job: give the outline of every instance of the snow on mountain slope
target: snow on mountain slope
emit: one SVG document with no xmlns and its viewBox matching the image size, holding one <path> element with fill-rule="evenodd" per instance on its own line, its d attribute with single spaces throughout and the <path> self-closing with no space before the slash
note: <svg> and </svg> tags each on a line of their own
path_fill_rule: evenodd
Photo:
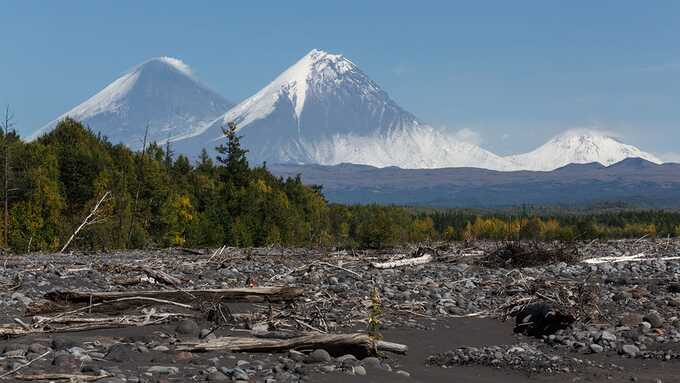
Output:
<svg viewBox="0 0 680 383">
<path fill-rule="evenodd" d="M 642 151 L 634 146 L 625 144 L 605 133 L 594 130 L 571 130 L 553 138 L 545 144 L 531 152 L 506 157 L 513 165 L 514 169 L 549 171 L 573 163 L 579 164 L 597 162 L 608 166 L 628 158 L 641 158 L 657 164 L 662 162 L 653 155 Z"/>
<path fill-rule="evenodd" d="M 306 149 L 315 163 L 326 165 L 345 163 L 363 164 L 378 167 L 397 166 L 404 169 L 460 167 L 474 167 L 499 170 L 506 170 L 512 168 L 512 164 L 500 157 L 473 144 L 457 140 L 454 135 L 443 132 L 426 125 L 419 125 L 409 129 L 401 130 L 382 135 L 365 136 L 345 135 L 337 135 L 328 140 L 306 145 Z"/>
<path fill-rule="evenodd" d="M 213 149 L 222 137 L 221 128 L 231 121 L 236 122 L 243 137 L 242 144 L 249 149 L 250 162 L 335 164 L 345 162 L 380 166 L 398 166 L 406 168 L 416 168 L 483 165 L 495 169 L 510 167 L 509 162 L 472 144 L 463 143 L 418 121 L 415 116 L 401 108 L 374 82 L 352 62 L 343 56 L 318 50 L 312 50 L 256 94 L 242 102 L 214 122 L 203 134 L 174 142 L 175 151 L 196 155 L 202 148 Z"/>
<path fill-rule="evenodd" d="M 146 126 L 149 123 L 149 140 L 161 142 L 171 137 L 175 139 L 200 134 L 212 121 L 230 108 L 232 104 L 215 92 L 198 82 L 187 65 L 178 59 L 167 57 L 161 57 L 146 61 L 116 80 L 92 97 L 48 124 L 33 134 L 29 139 L 32 140 L 52 130 L 60 120 L 68 116 L 84 123 L 96 132 L 108 137 L 113 144 L 121 142 L 133 148 L 141 147 Z"/>
</svg>

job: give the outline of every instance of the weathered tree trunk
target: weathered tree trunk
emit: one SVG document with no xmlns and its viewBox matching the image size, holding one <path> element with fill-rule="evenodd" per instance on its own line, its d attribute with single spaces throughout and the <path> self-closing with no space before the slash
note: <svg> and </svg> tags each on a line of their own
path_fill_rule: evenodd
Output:
<svg viewBox="0 0 680 383">
<path fill-rule="evenodd" d="M 72 382 L 84 382 L 95 381 L 112 376 L 110 375 L 95 375 L 81 374 L 59 373 L 49 373 L 45 372 L 43 373 L 38 373 L 24 374 L 20 373 L 15 375 L 14 378 L 19 380 L 26 381 L 53 381 L 58 380 Z"/>
<path fill-rule="evenodd" d="M 378 263 L 376 262 L 372 263 L 372 266 L 376 268 L 383 269 L 393 268 L 405 266 L 410 266 L 423 264 L 431 262 L 433 258 L 431 254 L 426 254 L 420 257 L 403 259 L 389 262 Z"/>
<path fill-rule="evenodd" d="M 162 299 L 180 303 L 191 303 L 202 300 L 218 303 L 226 301 L 233 302 L 249 302 L 254 303 L 292 301 L 302 295 L 304 289 L 289 287 L 254 287 L 252 288 L 212 289 L 192 290 L 142 290 L 120 291 L 96 291 L 92 292 L 84 291 L 55 291 L 45 294 L 45 298 L 53 301 L 79 303 L 95 303 L 123 298 L 140 297 Z"/>
<path fill-rule="evenodd" d="M 186 343 L 178 345 L 177 349 L 195 352 L 204 352 L 221 350 L 235 352 L 273 352 L 286 351 L 291 349 L 302 350 L 324 349 L 334 355 L 352 354 L 360 358 L 376 355 L 377 351 L 388 351 L 403 354 L 407 352 L 408 346 L 400 344 L 373 340 L 369 335 L 361 333 L 351 334 L 308 334 L 292 338 L 284 339 L 257 338 L 251 337 L 223 337 L 196 344 Z"/>
<path fill-rule="evenodd" d="M 147 267 L 143 267 L 140 269 L 148 275 L 148 276 L 153 278 L 157 281 L 176 287 L 182 283 L 180 279 L 169 274 L 163 271 Z"/>
</svg>

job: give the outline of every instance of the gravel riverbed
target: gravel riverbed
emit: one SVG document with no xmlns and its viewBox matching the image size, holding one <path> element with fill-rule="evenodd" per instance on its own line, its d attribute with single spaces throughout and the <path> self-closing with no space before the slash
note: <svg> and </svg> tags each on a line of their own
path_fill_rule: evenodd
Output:
<svg viewBox="0 0 680 383">
<path fill-rule="evenodd" d="M 7 381 L 42 378 L 47 381 L 149 382 L 180 381 L 299 382 L 369 381 L 440 382 L 552 381 L 630 381 L 667 382 L 680 381 L 680 276 L 680 241 L 672 239 L 587 242 L 575 245 L 578 259 L 520 268 L 488 263 L 489 255 L 506 244 L 490 242 L 444 244 L 434 249 L 414 247 L 387 251 L 320 251 L 305 249 L 233 249 L 188 251 L 179 249 L 141 251 L 5 256 L 0 262 L 0 325 L 25 327 L 27 334 L 0 339 L 0 376 Z M 180 345 L 228 336 L 242 337 L 260 333 L 341 333 L 366 332 L 370 311 L 377 309 L 373 289 L 379 291 L 380 332 L 384 340 L 408 345 L 408 355 L 382 353 L 375 356 L 330 353 L 322 348 L 274 352 L 184 351 Z M 145 303 L 119 308 L 60 306 L 46 298 L 50 292 L 72 290 L 84 292 L 165 290 L 184 291 L 249 287 L 256 286 L 302 287 L 303 295 L 289 302 L 230 303 L 192 302 L 201 310 L 187 310 L 175 304 Z M 534 304 L 543 304 L 574 317 L 574 322 L 554 332 L 530 336 L 514 332 L 514 311 Z M 372 263 L 419 256 L 432 253 L 431 263 L 387 269 L 375 268 Z M 98 317 L 116 325 L 81 330 L 63 321 L 65 314 L 91 326 Z M 172 285 L 147 270 L 159 270 L 179 281 Z M 540 244 L 553 250 L 565 244 Z M 214 319 L 217 311 L 224 320 Z"/>
</svg>

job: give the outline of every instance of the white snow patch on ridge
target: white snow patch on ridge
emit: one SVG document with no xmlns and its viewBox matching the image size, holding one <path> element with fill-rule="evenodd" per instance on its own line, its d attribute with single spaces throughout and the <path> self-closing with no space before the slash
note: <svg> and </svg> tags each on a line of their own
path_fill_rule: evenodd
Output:
<svg viewBox="0 0 680 383">
<path fill-rule="evenodd" d="M 182 60 L 175 58 L 167 56 L 157 57 L 156 59 L 169 65 L 173 67 L 186 75 L 193 77 L 194 75 L 192 69 L 186 64 Z"/>
<path fill-rule="evenodd" d="M 603 165 L 608 166 L 628 158 L 641 158 L 658 164 L 663 162 L 655 156 L 641 150 L 634 146 L 623 143 L 611 133 L 594 129 L 573 129 L 554 137 L 545 144 L 530 152 L 506 157 L 516 169 L 531 170 L 552 170 L 573 163 L 579 164 L 597 162 Z"/>
</svg>

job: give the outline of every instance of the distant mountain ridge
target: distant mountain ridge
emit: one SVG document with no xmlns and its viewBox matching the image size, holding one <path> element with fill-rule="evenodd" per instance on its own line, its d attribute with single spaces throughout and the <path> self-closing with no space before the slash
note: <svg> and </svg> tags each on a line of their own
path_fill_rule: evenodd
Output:
<svg viewBox="0 0 680 383">
<path fill-rule="evenodd" d="M 170 139 L 174 152 L 196 157 L 204 147 L 211 153 L 223 138 L 221 129 L 232 121 L 237 123 L 243 144 L 249 151 L 249 159 L 252 164 L 277 163 L 334 165 L 342 163 L 365 164 L 378 167 L 396 166 L 405 169 L 471 167 L 503 171 L 526 170 L 550 171 L 571 163 L 597 162 L 607 166 L 633 156 L 657 163 L 662 162 L 654 156 L 597 130 L 574 130 L 557 136 L 531 152 L 502 157 L 477 145 L 460 140 L 455 135 L 428 125 L 400 106 L 353 62 L 344 56 L 314 49 L 288 68 L 257 93 L 234 106 L 230 102 L 198 81 L 188 66 L 178 59 L 167 57 L 154 58 L 139 65 L 84 102 L 40 129 L 30 139 L 51 130 L 57 122 L 67 116 L 79 120 L 116 143 L 121 142 L 135 149 L 141 147 L 145 126 L 149 124 L 149 141 L 163 142 Z"/>
<path fill-rule="evenodd" d="M 578 164 L 596 162 L 606 166 L 619 162 L 627 158 L 640 158 L 658 164 L 663 163 L 658 158 L 631 145 L 625 144 L 605 133 L 594 130 L 572 130 L 556 136 L 540 147 L 530 152 L 506 157 L 511 162 L 515 165 L 515 169 L 534 170 L 552 170 L 573 163 Z"/>
<path fill-rule="evenodd" d="M 342 164 L 333 166 L 311 165 L 272 165 L 269 169 L 278 176 L 293 176 L 300 174 L 304 183 L 322 185 L 324 193 L 330 201 L 342 203 L 384 203 L 425 206 L 448 207 L 503 207 L 527 204 L 536 205 L 579 205 L 592 203 L 621 201 L 646 207 L 667 208 L 680 208 L 680 164 L 657 164 L 638 158 L 629 158 L 606 167 L 598 163 L 572 164 L 550 171 L 497 171 L 475 168 L 404 169 L 394 167 L 379 168 L 363 165 Z"/>
</svg>

